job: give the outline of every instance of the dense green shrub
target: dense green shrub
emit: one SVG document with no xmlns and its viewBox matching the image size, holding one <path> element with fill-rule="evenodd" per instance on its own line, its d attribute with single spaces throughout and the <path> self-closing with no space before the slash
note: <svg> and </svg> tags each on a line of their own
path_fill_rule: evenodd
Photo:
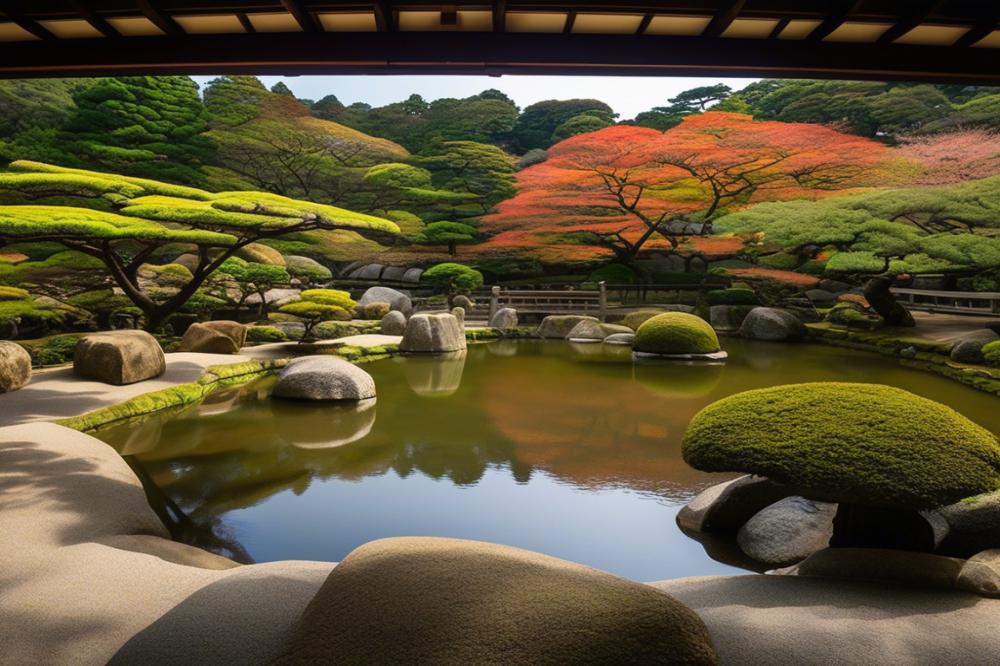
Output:
<svg viewBox="0 0 1000 666">
<path fill-rule="evenodd" d="M 884 320 L 875 312 L 863 310 L 858 304 L 846 302 L 840 302 L 830 309 L 825 318 L 828 322 L 850 328 L 865 330 L 876 330 L 884 324 Z"/>
<path fill-rule="evenodd" d="M 57 335 L 41 340 L 39 345 L 33 345 L 28 348 L 32 358 L 33 365 L 43 366 L 60 364 L 72 361 L 74 352 L 79 340 L 79 336 L 66 334 L 68 335 Z"/>
<path fill-rule="evenodd" d="M 709 405 L 694 417 L 685 434 L 682 451 L 685 461 L 700 471 L 755 473 L 795 487 L 796 491 L 821 500 L 908 509 L 934 508 L 1000 487 L 1000 445 L 995 436 L 947 406 L 890 386 L 848 383 L 806 383 L 745 391 Z"/>
<path fill-rule="evenodd" d="M 993 367 L 1000 367 L 1000 340 L 990 342 L 983 346 L 981 351 L 986 364 Z"/>
<path fill-rule="evenodd" d="M 279 342 L 287 339 L 285 333 L 279 328 L 271 326 L 253 326 L 248 328 L 247 333 L 247 340 L 251 342 L 265 343 L 268 342 Z"/>
<path fill-rule="evenodd" d="M 706 321 L 694 315 L 680 312 L 667 312 L 651 318 L 640 325 L 637 330 L 633 348 L 639 352 L 661 354 L 705 354 L 720 351 L 720 346 L 716 333 Z"/>
<path fill-rule="evenodd" d="M 800 258 L 792 254 L 778 252 L 774 254 L 759 257 L 758 264 L 763 267 L 781 270 L 793 270 L 800 264 Z"/>
<path fill-rule="evenodd" d="M 317 324 L 313 329 L 312 333 L 314 338 L 318 340 L 327 340 L 356 335 L 360 334 L 359 328 L 350 323 L 342 321 L 325 321 Z"/>
<path fill-rule="evenodd" d="M 609 284 L 632 284 L 636 282 L 637 276 L 633 270 L 621 264 L 611 263 L 602 266 L 591 272 L 586 281 L 595 283 L 603 281 Z"/>
<path fill-rule="evenodd" d="M 29 291 L 16 287 L 0 286 L 0 301 L 15 301 L 24 300 L 30 298 Z"/>
<path fill-rule="evenodd" d="M 988 273 L 984 273 L 978 275 L 960 278 L 956 282 L 957 288 L 962 291 L 989 292 L 995 292 L 1000 291 L 1000 278 L 996 274 Z"/>
<path fill-rule="evenodd" d="M 349 292 L 330 289 L 311 289 L 301 292 L 299 301 L 287 304 L 279 308 L 279 312 L 292 315 L 303 319 L 306 327 L 302 340 L 310 339 L 315 326 L 324 321 L 346 321 L 351 320 L 358 304 L 351 298 Z"/>
<path fill-rule="evenodd" d="M 390 310 L 390 304 L 385 302 L 372 302 L 363 306 L 362 310 L 363 318 L 367 320 L 381 320 Z"/>
<path fill-rule="evenodd" d="M 709 291 L 707 295 L 708 305 L 759 305 L 759 301 L 754 291 L 748 288 L 732 288 Z"/>
</svg>

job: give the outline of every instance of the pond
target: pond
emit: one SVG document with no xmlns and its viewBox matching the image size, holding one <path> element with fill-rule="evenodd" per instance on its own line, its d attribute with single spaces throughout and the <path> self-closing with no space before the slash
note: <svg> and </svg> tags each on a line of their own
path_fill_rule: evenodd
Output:
<svg viewBox="0 0 1000 666">
<path fill-rule="evenodd" d="M 632 363 L 628 348 L 532 340 L 508 340 L 471 346 L 465 357 L 442 359 L 399 357 L 365 365 L 378 386 L 378 403 L 361 408 L 268 400 L 269 381 L 215 396 L 193 408 L 97 433 L 121 452 L 194 522 L 227 548 L 259 562 L 283 559 L 339 560 L 357 546 L 372 539 L 401 535 L 431 535 L 469 538 L 513 545 L 583 563 L 641 581 L 732 572 L 736 569 L 709 558 L 701 544 L 685 536 L 674 523 L 677 510 L 701 489 L 730 477 L 694 471 L 683 462 L 679 448 L 686 425 L 698 410 L 721 397 L 751 388 L 817 380 L 875 382 L 898 386 L 950 405 L 994 432 L 1000 430 L 996 398 L 936 376 L 902 367 L 889 358 L 837 348 L 724 339 L 730 358 L 725 365 L 683 365 L 666 362 Z"/>
</svg>

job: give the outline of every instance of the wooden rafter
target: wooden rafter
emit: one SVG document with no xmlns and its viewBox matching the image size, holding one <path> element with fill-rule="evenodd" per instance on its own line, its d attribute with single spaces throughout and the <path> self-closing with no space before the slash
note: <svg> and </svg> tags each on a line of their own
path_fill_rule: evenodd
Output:
<svg viewBox="0 0 1000 666">
<path fill-rule="evenodd" d="M 707 37 L 711 38 L 718 37 L 724 33 L 738 16 L 746 4 L 746 0 L 728 0 L 725 5 L 716 12 L 708 25 L 702 33 L 702 37 Z"/>
<path fill-rule="evenodd" d="M 806 39 L 813 42 L 821 41 L 838 29 L 852 14 L 856 13 L 862 4 L 864 0 L 841 0 L 837 9 L 820 23 Z"/>
<path fill-rule="evenodd" d="M 574 10 L 567 12 L 566 20 L 564 24 L 563 33 L 572 33 L 575 22 L 578 13 Z"/>
<path fill-rule="evenodd" d="M 311 33 L 318 32 L 322 32 L 322 27 L 309 11 L 308 12 L 299 0 L 281 0 L 282 6 L 293 16 L 303 32 Z"/>
<path fill-rule="evenodd" d="M 932 14 L 939 10 L 941 6 L 945 4 L 944 0 L 931 0 L 921 5 L 917 6 L 915 11 L 896 23 L 882 34 L 877 41 L 880 44 L 890 44 L 912 30 L 925 21 Z"/>
<path fill-rule="evenodd" d="M 494 33 L 502 33 L 506 31 L 506 0 L 494 0 L 492 7 L 492 28 Z"/>
<path fill-rule="evenodd" d="M 639 25 L 636 30 L 635 34 L 640 35 L 644 34 L 648 28 L 655 14 L 651 12 L 646 12 L 642 18 Z"/>
<path fill-rule="evenodd" d="M 377 28 L 378 32 L 394 32 L 396 28 L 394 11 L 390 0 L 375 0 L 373 6 Z"/>
<path fill-rule="evenodd" d="M 54 40 L 57 38 L 53 34 L 38 22 L 28 17 L 18 9 L 4 5 L 0 7 L 9 19 L 21 28 L 38 38 L 44 40 Z"/>
<path fill-rule="evenodd" d="M 121 36 L 119 32 L 102 17 L 93 10 L 88 2 L 84 0 L 71 0 L 70 4 L 73 6 L 74 10 L 96 30 L 101 33 L 104 37 L 112 38 L 116 38 Z"/>
<path fill-rule="evenodd" d="M 184 30 L 166 13 L 161 10 L 149 0 L 137 0 L 137 5 L 144 16 L 166 34 L 172 36 L 182 36 L 186 34 Z"/>
<path fill-rule="evenodd" d="M 965 34 L 956 41 L 952 48 L 963 49 L 972 46 L 993 32 L 998 29 L 998 23 L 1000 23 L 1000 11 L 999 11 L 979 21 Z"/>
</svg>

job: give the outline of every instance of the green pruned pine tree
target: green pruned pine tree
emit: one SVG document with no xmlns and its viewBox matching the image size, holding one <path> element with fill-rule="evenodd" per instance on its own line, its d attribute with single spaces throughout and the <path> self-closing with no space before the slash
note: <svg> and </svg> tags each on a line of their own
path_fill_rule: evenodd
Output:
<svg viewBox="0 0 1000 666">
<path fill-rule="evenodd" d="M 8 173 L 0 173 L 0 201 L 6 191 L 18 194 L 17 205 L 0 205 L 0 245 L 23 242 L 55 242 L 101 261 L 118 287 L 144 314 L 146 329 L 155 330 L 197 293 L 210 275 L 243 248 L 255 242 L 282 237 L 287 234 L 315 230 L 349 230 L 366 237 L 388 241 L 398 236 L 399 228 L 388 220 L 331 206 L 260 192 L 213 192 L 151 180 L 55 166 L 32 162 L 13 162 Z M 180 244 L 199 258 L 188 281 L 166 295 L 150 291 L 139 278 L 139 268 L 161 250 Z"/>
</svg>

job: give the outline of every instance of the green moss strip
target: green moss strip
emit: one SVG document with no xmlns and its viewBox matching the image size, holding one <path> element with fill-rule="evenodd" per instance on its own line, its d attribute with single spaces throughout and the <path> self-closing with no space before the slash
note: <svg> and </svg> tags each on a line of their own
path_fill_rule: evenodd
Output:
<svg viewBox="0 0 1000 666">
<path fill-rule="evenodd" d="M 109 406 L 79 416 L 61 420 L 58 424 L 83 432 L 91 431 L 120 421 L 144 416 L 167 409 L 191 405 L 200 401 L 215 391 L 245 384 L 273 373 L 288 362 L 284 359 L 269 361 L 250 361 L 209 367 L 197 381 L 179 385 L 138 396 L 119 404 Z"/>
<path fill-rule="evenodd" d="M 962 364 L 950 361 L 950 343 L 894 334 L 890 331 L 855 331 L 831 327 L 828 323 L 808 324 L 809 340 L 840 347 L 876 353 L 897 358 L 903 366 L 933 373 L 953 380 L 981 391 L 1000 396 L 1000 369 L 994 369 L 983 366 Z M 911 346 L 915 351 L 911 357 L 902 357 L 900 351 Z"/>
</svg>

